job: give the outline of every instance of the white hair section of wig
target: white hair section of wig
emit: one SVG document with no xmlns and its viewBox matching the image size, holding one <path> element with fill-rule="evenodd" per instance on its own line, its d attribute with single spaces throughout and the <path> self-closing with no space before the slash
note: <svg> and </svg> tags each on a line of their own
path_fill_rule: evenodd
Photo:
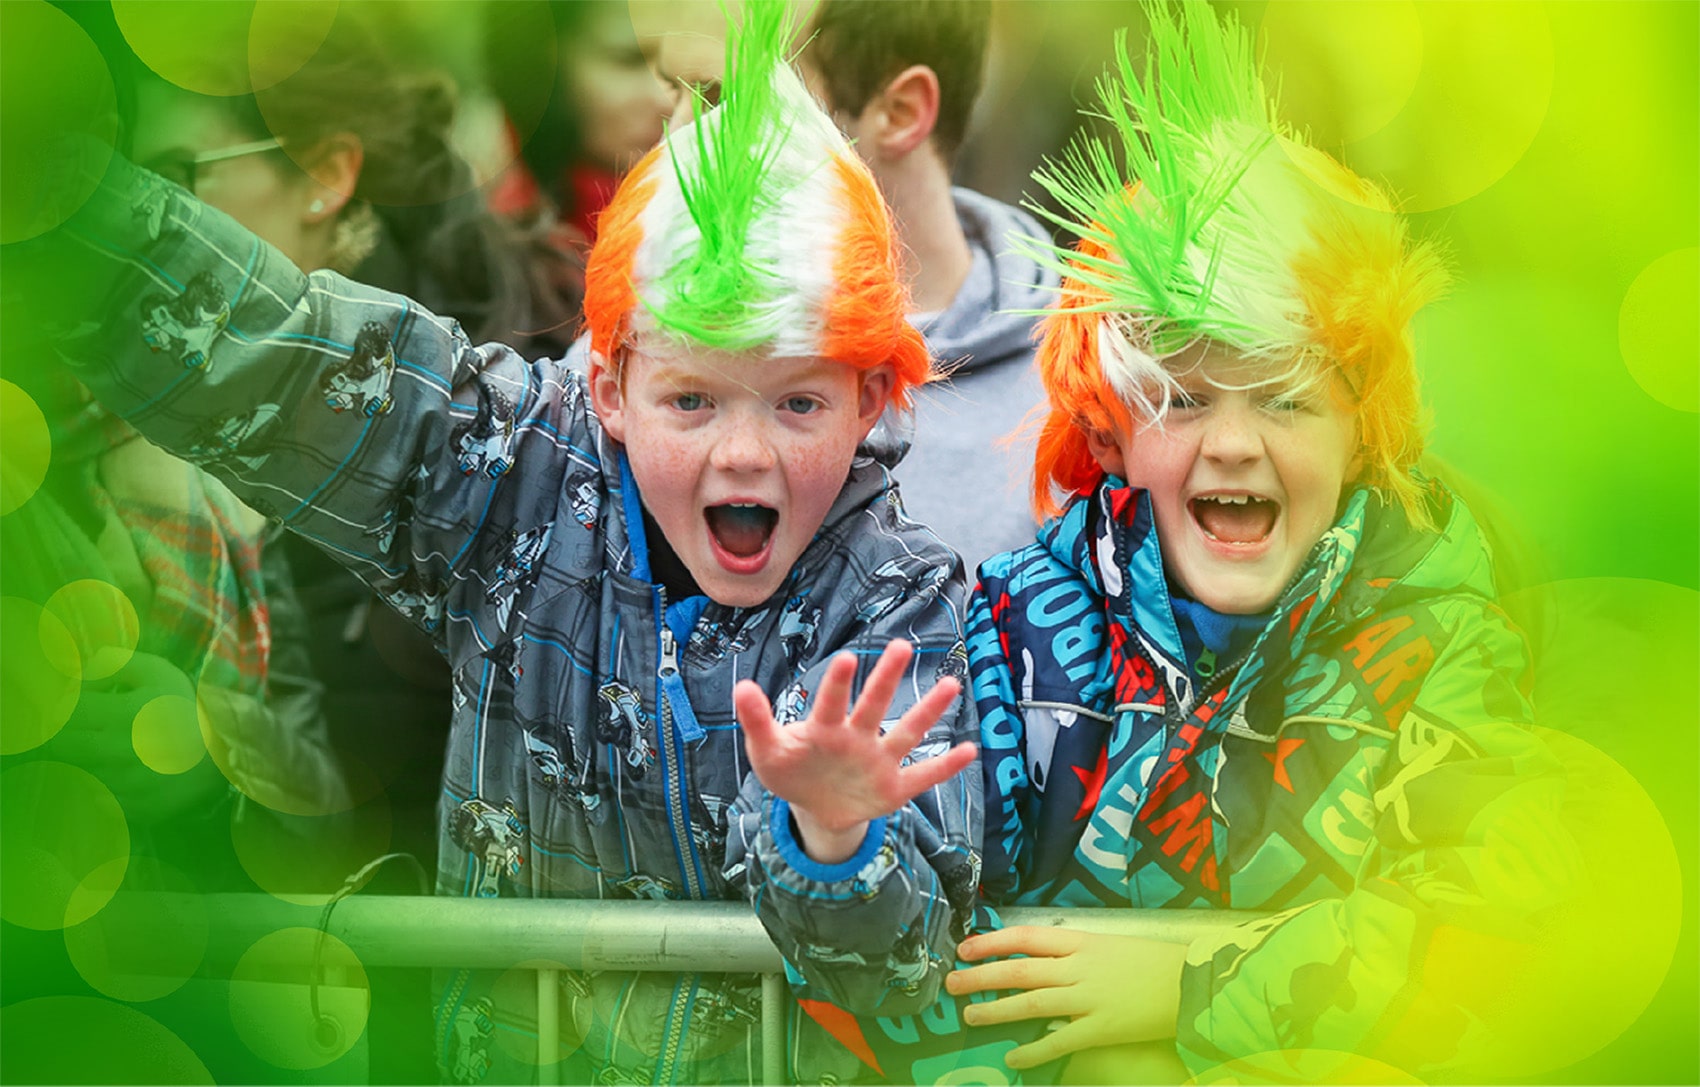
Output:
<svg viewBox="0 0 1700 1087">
<path fill-rule="evenodd" d="M 824 336 L 825 315 L 835 289 L 834 270 L 840 237 L 848 219 L 845 195 L 834 165 L 835 157 L 854 155 L 847 143 L 789 66 L 779 66 L 774 75 L 780 110 L 772 125 L 782 133 L 762 196 L 765 202 L 749 226 L 744 257 L 774 288 L 760 320 L 767 354 L 775 358 L 817 356 Z M 644 237 L 634 257 L 634 281 L 640 301 L 631 320 L 636 335 L 657 335 L 658 325 L 642 301 L 647 288 L 695 252 L 702 238 L 682 195 L 677 170 L 695 170 L 701 154 L 698 141 L 719 139 L 718 108 L 671 133 L 655 170 L 657 189 L 639 217 Z"/>
</svg>

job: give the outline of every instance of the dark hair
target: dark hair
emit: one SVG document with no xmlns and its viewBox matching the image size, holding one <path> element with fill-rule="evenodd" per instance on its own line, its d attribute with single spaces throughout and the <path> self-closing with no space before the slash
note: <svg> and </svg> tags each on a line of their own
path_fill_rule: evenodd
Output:
<svg viewBox="0 0 1700 1087">
<path fill-rule="evenodd" d="M 536 10 L 529 5 L 498 3 L 483 7 L 484 80 L 511 119 L 520 115 L 524 105 L 536 97 L 535 89 L 527 84 L 540 70 L 550 73 L 553 83 L 535 131 L 522 141 L 521 157 L 541 186 L 552 186 L 563 169 L 581 156 L 582 142 L 578 113 L 559 75 L 558 66 L 566 62 L 559 43 L 579 36 L 612 5 L 613 0 L 585 0 L 581 2 L 551 1 L 546 8 L 550 24 L 541 24 Z"/>
<path fill-rule="evenodd" d="M 339 217 L 352 224 L 364 221 L 370 240 L 337 268 L 356 279 L 414 297 L 436 312 L 457 319 L 474 339 L 507 341 L 528 356 L 561 350 L 571 342 L 580 298 L 561 296 L 557 286 L 573 279 L 548 265 L 573 260 L 503 222 L 489 211 L 467 165 L 449 141 L 457 103 L 454 83 L 442 73 L 406 70 L 395 64 L 376 28 L 344 6 L 323 43 L 307 63 L 277 84 L 254 93 L 215 100 L 234 126 L 258 138 L 276 136 L 305 168 L 320 143 L 340 133 L 352 133 L 361 141 L 363 157 L 353 196 Z"/>
<path fill-rule="evenodd" d="M 917 64 L 931 68 L 938 77 L 941 101 L 932 140 L 948 164 L 963 142 L 972 108 L 982 86 L 990 26 L 990 0 L 904 0 L 900 3 L 877 0 L 822 0 L 813 21 L 814 37 L 808 49 L 826 85 L 830 106 L 836 111 L 858 113 L 904 69 Z"/>
<path fill-rule="evenodd" d="M 454 83 L 442 74 L 405 71 L 393 63 L 375 29 L 342 11 L 324 45 L 299 72 L 251 97 L 235 99 L 239 122 L 304 150 L 341 131 L 359 136 L 365 153 L 353 197 L 372 206 L 383 229 L 377 248 L 352 271 L 352 277 L 415 297 L 432 309 L 460 321 L 475 340 L 495 339 L 510 343 L 527 356 L 558 351 L 571 343 L 579 299 L 561 297 L 554 288 L 565 279 L 544 265 L 567 258 L 492 215 L 472 181 L 470 168 L 449 142 L 457 104 Z M 541 330 L 545 333 L 535 348 L 522 342 Z"/>
</svg>

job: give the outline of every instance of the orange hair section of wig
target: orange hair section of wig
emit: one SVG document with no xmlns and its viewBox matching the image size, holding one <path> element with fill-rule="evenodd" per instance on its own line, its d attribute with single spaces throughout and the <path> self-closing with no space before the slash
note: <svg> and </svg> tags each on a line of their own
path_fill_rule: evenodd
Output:
<svg viewBox="0 0 1700 1087">
<path fill-rule="evenodd" d="M 657 146 L 628 172 L 599 218 L 596 241 L 587 258 L 584 303 L 586 325 L 591 335 L 591 349 L 614 363 L 629 334 L 631 314 L 638 302 L 634 265 L 644 234 L 640 218 L 657 188 L 658 179 L 652 176 L 662 150 Z"/>
<path fill-rule="evenodd" d="M 1356 216 L 1337 210 L 1314 219 L 1310 231 L 1318 244 L 1295 258 L 1292 267 L 1310 320 L 1314 341 L 1329 357 L 1354 395 L 1364 464 L 1363 482 L 1379 488 L 1402 507 L 1414 524 L 1426 525 L 1429 519 L 1421 488 L 1411 473 L 1424 448 L 1422 410 L 1410 323 L 1418 309 L 1444 292 L 1448 278 L 1438 253 L 1428 243 L 1409 248 L 1404 223 L 1391 213 L 1368 230 Z"/>
<path fill-rule="evenodd" d="M 1033 510 L 1041 520 L 1061 512 L 1055 491 L 1068 495 L 1091 492 L 1106 475 L 1088 446 L 1087 434 L 1094 431 L 1106 436 L 1132 428 L 1132 414 L 1106 382 L 1099 359 L 1100 312 L 1083 312 L 1080 308 L 1105 302 L 1108 296 L 1077 279 L 1064 277 L 1058 304 L 1040 323 L 1035 361 L 1050 404 L 1037 438 L 1032 497 Z M 1083 240 L 1076 247 L 1083 257 L 1104 259 L 1109 251 L 1093 241 Z"/>
<path fill-rule="evenodd" d="M 888 362 L 895 371 L 891 399 L 901 407 L 908 405 L 910 389 L 931 379 L 931 360 L 921 334 L 906 320 L 909 299 L 900 274 L 895 235 L 887 206 L 865 165 L 844 155 L 835 155 L 833 165 L 844 194 L 847 221 L 840 233 L 834 265 L 834 291 L 826 307 L 820 355 L 865 370 Z"/>
</svg>

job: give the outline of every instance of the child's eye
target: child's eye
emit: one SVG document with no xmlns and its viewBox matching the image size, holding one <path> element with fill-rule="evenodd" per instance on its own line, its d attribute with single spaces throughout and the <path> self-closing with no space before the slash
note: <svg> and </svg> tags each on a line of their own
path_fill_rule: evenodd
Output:
<svg viewBox="0 0 1700 1087">
<path fill-rule="evenodd" d="M 1290 396 L 1281 395 L 1272 397 L 1265 401 L 1265 407 L 1272 411 L 1284 413 L 1295 413 L 1306 409 L 1306 404 L 1301 398 Z"/>
<path fill-rule="evenodd" d="M 1170 391 L 1167 401 L 1167 410 L 1172 411 L 1183 411 L 1193 409 L 1201 406 L 1199 400 L 1187 391 L 1177 389 Z"/>
<path fill-rule="evenodd" d="M 680 411 L 691 412 L 697 411 L 707 406 L 707 399 L 699 393 L 682 393 L 675 396 L 671 401 L 671 406 Z"/>
<path fill-rule="evenodd" d="M 793 413 L 806 415 L 817 411 L 821 406 L 820 402 L 812 397 L 802 396 L 795 396 L 786 399 L 782 405 L 783 410 Z"/>
</svg>

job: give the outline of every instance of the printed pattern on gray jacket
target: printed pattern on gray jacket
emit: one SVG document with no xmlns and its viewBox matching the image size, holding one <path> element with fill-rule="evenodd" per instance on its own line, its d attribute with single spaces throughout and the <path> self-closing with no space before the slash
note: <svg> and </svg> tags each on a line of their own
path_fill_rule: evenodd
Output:
<svg viewBox="0 0 1700 1087">
<path fill-rule="evenodd" d="M 454 669 L 454 711 L 441 806 L 439 893 L 486 897 L 747 898 L 792 968 L 799 995 L 873 1015 L 908 1015 L 932 1002 L 973 903 L 981 803 L 977 777 L 960 776 L 873 825 L 860 853 L 840 866 L 812 863 L 791 840 L 787 811 L 750 773 L 730 696 L 736 680 L 752 677 L 772 696 L 781 722 L 801 719 L 831 655 L 849 650 L 863 662 L 857 685 L 890 638 L 907 637 L 918 649 L 891 720 L 946 674 L 966 679 L 961 562 L 929 532 L 903 518 L 895 487 L 879 464 L 859 458 L 822 528 L 775 596 L 759 607 L 732 609 L 700 597 L 672 601 L 652 582 L 638 494 L 622 455 L 590 411 L 582 377 L 553 362 L 527 363 L 505 346 L 470 344 L 456 326 L 397 296 L 320 272 L 307 276 L 220 213 L 121 163 L 74 225 L 91 264 L 90 322 L 62 343 L 80 378 L 149 437 L 221 475 L 246 502 L 327 549 L 438 641 Z M 599 1073 L 662 1082 L 738 1078 L 754 1066 L 747 1015 L 754 979 L 610 975 L 575 979 L 566 1013 Z M 504 1014 L 484 979 L 462 975 L 451 984 L 439 1017 L 442 1062 L 457 1078 L 478 1079 L 497 1057 L 490 1035 Z M 960 699 L 916 749 L 918 759 L 976 737 L 973 705 Z"/>
</svg>

